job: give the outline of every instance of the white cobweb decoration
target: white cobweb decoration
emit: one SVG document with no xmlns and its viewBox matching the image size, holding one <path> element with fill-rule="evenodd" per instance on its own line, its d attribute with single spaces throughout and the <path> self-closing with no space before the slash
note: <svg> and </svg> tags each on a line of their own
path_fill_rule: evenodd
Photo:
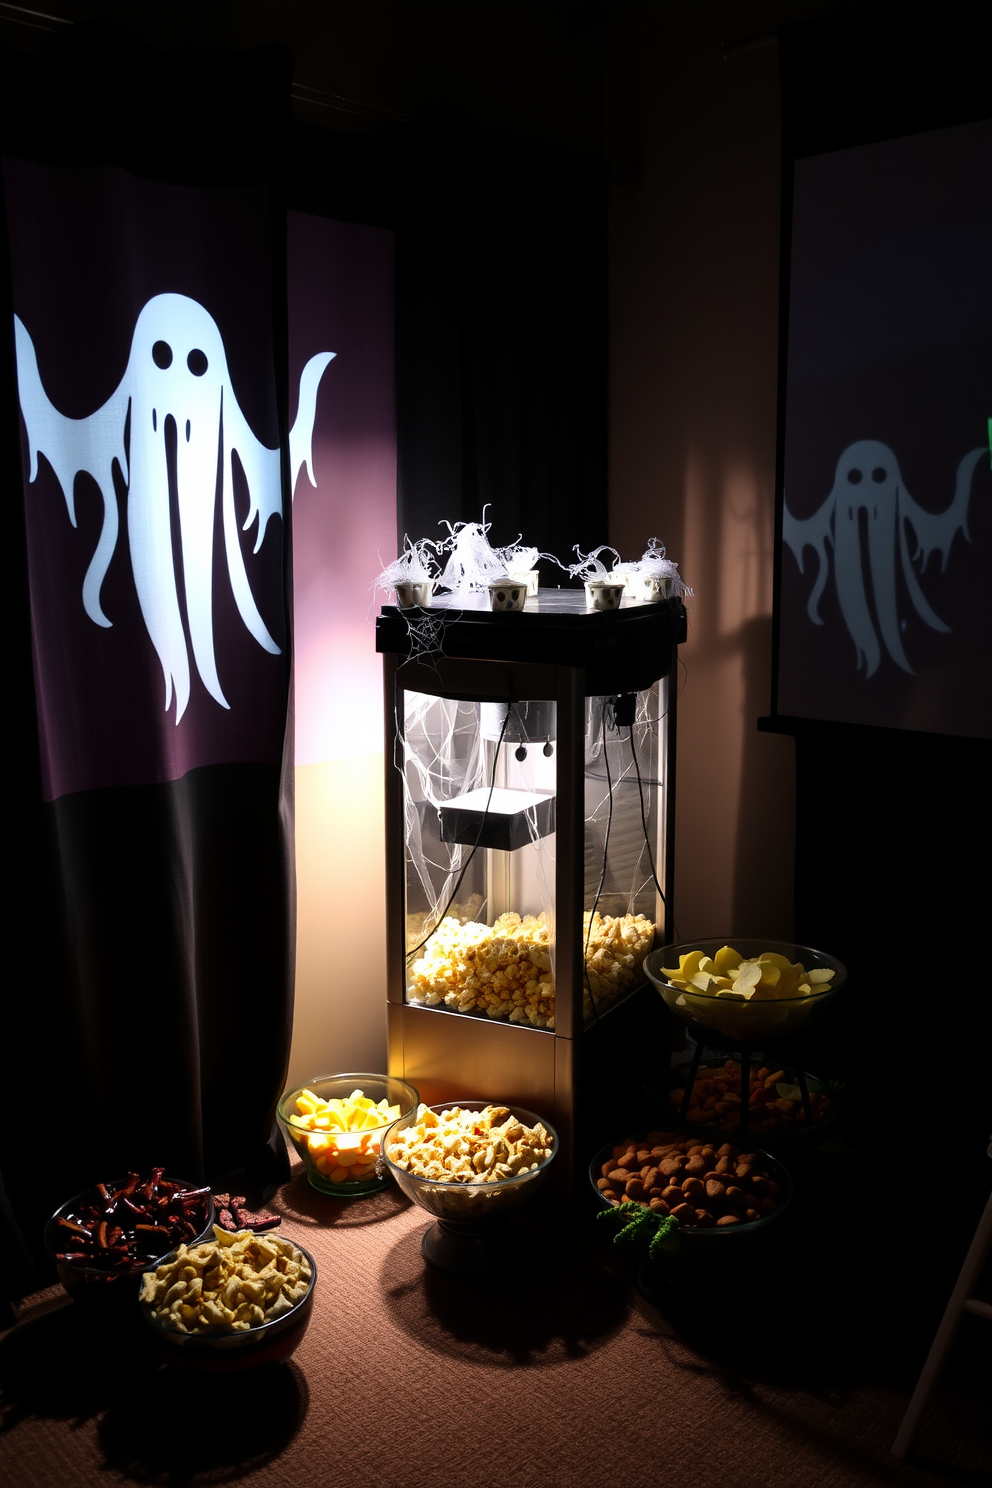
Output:
<svg viewBox="0 0 992 1488">
<path fill-rule="evenodd" d="M 396 584 L 408 582 L 417 583 L 435 579 L 439 573 L 438 553 L 440 545 L 428 539 L 413 541 L 405 533 L 402 551 L 397 558 L 383 568 L 371 587 L 373 591 L 395 589 Z"/>
<path fill-rule="evenodd" d="M 483 520 L 479 522 L 442 522 L 448 528 L 449 536 L 438 541 L 437 550 L 449 554 L 439 581 L 439 587 L 448 591 L 455 598 L 487 592 L 490 584 L 504 582 L 510 577 L 531 571 L 542 557 L 558 562 L 553 555 L 541 552 L 537 547 L 522 544 L 520 533 L 514 542 L 498 549 L 491 546 L 488 535 L 492 524 L 486 520 L 487 504 L 483 509 Z"/>
<path fill-rule="evenodd" d="M 447 590 L 456 598 L 487 591 L 490 584 L 506 579 L 508 575 L 503 552 L 492 548 L 488 536 L 491 524 L 485 521 L 485 508 L 482 522 L 443 522 L 448 527 L 449 537 L 440 540 L 439 551 L 447 551 L 448 556 L 438 586 Z"/>
<path fill-rule="evenodd" d="M 585 581 L 611 577 L 616 572 L 615 565 L 613 570 L 608 569 L 600 555 L 604 553 L 613 554 L 614 565 L 619 562 L 619 553 L 611 546 L 604 544 L 592 550 L 587 554 L 582 553 L 577 543 L 573 550 L 577 556 L 578 562 L 569 565 L 567 570 L 572 577 L 578 577 Z"/>
<path fill-rule="evenodd" d="M 678 564 L 666 557 L 666 548 L 656 537 L 652 537 L 641 559 L 626 562 L 618 561 L 612 571 L 612 577 L 619 578 L 638 575 L 654 578 L 665 578 L 671 582 L 671 592 L 681 598 L 691 596 L 693 592 L 678 573 Z"/>
<path fill-rule="evenodd" d="M 445 617 L 441 611 L 423 610 L 402 610 L 402 617 L 406 624 L 410 643 L 409 660 L 436 666 L 436 659 L 444 654 Z"/>
</svg>

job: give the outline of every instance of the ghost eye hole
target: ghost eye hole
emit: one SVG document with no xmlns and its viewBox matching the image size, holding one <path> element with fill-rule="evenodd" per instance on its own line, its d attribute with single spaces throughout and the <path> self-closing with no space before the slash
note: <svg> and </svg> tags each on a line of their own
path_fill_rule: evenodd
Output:
<svg viewBox="0 0 992 1488">
<path fill-rule="evenodd" d="M 168 343 L 162 340 L 157 340 L 152 347 L 152 357 L 157 367 L 161 369 L 166 369 L 171 365 L 173 358 L 172 350 Z"/>
<path fill-rule="evenodd" d="M 200 377 L 206 372 L 208 365 L 208 360 L 204 352 L 197 348 L 195 348 L 189 352 L 187 359 L 187 365 L 191 373 L 195 376 Z"/>
<path fill-rule="evenodd" d="M 887 473 L 885 467 L 877 466 L 872 471 L 872 479 L 874 483 L 879 484 L 883 483 L 887 477 Z"/>
<path fill-rule="evenodd" d="M 847 479 L 852 485 L 856 485 L 860 483 L 862 479 L 862 471 L 857 467 L 852 467 L 847 473 Z"/>
</svg>

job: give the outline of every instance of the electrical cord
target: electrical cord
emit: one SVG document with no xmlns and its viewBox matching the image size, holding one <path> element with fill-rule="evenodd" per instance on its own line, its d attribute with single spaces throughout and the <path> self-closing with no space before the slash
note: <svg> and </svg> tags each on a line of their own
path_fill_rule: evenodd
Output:
<svg viewBox="0 0 992 1488">
<path fill-rule="evenodd" d="M 642 825 L 653 881 L 663 904 L 667 904 L 666 897 L 658 879 L 650 838 L 641 776 L 635 747 L 633 725 L 629 729 L 629 740 L 638 789 Z"/>
<path fill-rule="evenodd" d="M 608 815 L 603 847 L 602 866 L 599 883 L 590 913 L 589 925 L 587 929 L 583 957 L 583 974 L 595 1018 L 600 1017 L 588 972 L 588 957 L 593 921 L 603 889 L 607 872 L 609 843 L 613 812 L 613 786 L 609 766 L 606 733 L 606 715 L 611 701 L 604 700 L 601 718 L 601 734 L 603 758 L 608 788 Z"/>
</svg>

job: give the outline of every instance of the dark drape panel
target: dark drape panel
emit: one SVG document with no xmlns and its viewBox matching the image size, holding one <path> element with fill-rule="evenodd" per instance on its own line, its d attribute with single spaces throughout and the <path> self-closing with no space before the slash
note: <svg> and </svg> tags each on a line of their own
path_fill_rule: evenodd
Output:
<svg viewBox="0 0 992 1488">
<path fill-rule="evenodd" d="M 122 265 L 112 286 L 95 276 L 94 298 L 118 288 L 127 312 L 106 308 L 107 340 L 147 294 L 186 295 L 204 305 L 202 282 L 214 277 L 220 308 L 202 312 L 221 331 L 234 385 L 225 388 L 228 429 L 240 397 L 259 459 L 274 448 L 276 502 L 256 567 L 248 535 L 226 573 L 219 495 L 210 576 L 217 668 L 229 707 L 207 695 L 209 667 L 188 648 L 193 681 L 181 745 L 176 699 L 163 714 L 161 665 L 140 626 L 130 493 L 118 464 L 114 492 L 121 528 L 101 595 L 115 624 L 101 631 L 83 611 L 78 587 L 65 586 L 66 651 L 75 655 L 105 639 L 136 667 L 143 649 L 156 686 L 110 683 L 121 728 L 107 727 L 98 686 L 83 676 L 44 693 L 43 751 L 39 752 L 26 556 L 30 544 L 37 647 L 67 666 L 51 630 L 50 596 L 37 587 L 63 560 L 39 549 L 39 521 L 64 518 L 71 562 L 89 562 L 98 528 L 89 477 L 78 477 L 79 532 L 72 532 L 49 464 L 41 458 L 36 485 L 21 483 L 28 440 L 19 418 L 12 329 L 14 296 L 44 309 L 47 293 L 24 254 L 11 270 L 12 219 L 3 222 L 0 482 L 10 536 L 8 599 L 13 691 L 8 726 L 15 773 L 9 776 L 13 972 L 5 978 L 0 1074 L 0 1168 L 9 1206 L 0 1206 L 3 1248 L 22 1264 L 24 1243 L 36 1250 L 41 1221 L 61 1200 L 89 1182 L 159 1162 L 192 1179 L 241 1170 L 260 1192 L 285 1174 L 285 1148 L 274 1136 L 273 1115 L 288 1059 L 293 976 L 294 899 L 292 833 L 291 609 L 286 395 L 284 156 L 291 62 L 281 49 L 218 56 L 157 53 L 117 38 L 76 31 L 45 61 L 2 54 L 2 149 L 16 173 L 37 164 L 64 170 L 68 191 L 79 172 L 110 171 L 100 180 L 166 189 L 247 190 L 263 241 L 255 297 L 244 316 L 223 297 L 244 267 L 236 260 L 195 268 L 214 251 L 191 220 L 160 268 Z M 142 749 L 157 729 L 162 748 L 85 788 L 88 741 L 125 734 Z M 178 554 L 183 429 L 175 429 L 169 481 L 179 592 L 190 592 L 192 553 Z M 231 600 L 238 560 L 264 617 L 249 635 Z M 99 405 L 122 370 L 120 347 L 114 374 L 94 356 L 92 402 L 60 413 L 80 419 Z M 48 396 L 61 374 L 57 325 L 37 354 Z M 248 466 L 233 478 L 240 528 L 254 480 Z M 67 264 L 93 250 L 93 243 L 69 232 L 63 245 Z M 66 759 L 82 767 L 83 788 L 60 789 Z M 260 696 L 267 713 L 242 727 L 238 707 Z M 238 345 L 243 323 L 264 325 L 261 347 Z M 134 454 L 138 416 L 154 416 L 135 396 L 127 429 Z M 22 1265 L 7 1289 L 23 1289 L 29 1279 Z M 252 608 L 242 589 L 240 616 Z"/>
<path fill-rule="evenodd" d="M 605 541 L 607 529 L 607 391 L 606 162 L 575 159 L 512 138 L 470 129 L 451 121 L 429 120 L 411 126 L 397 137 L 397 384 L 399 525 L 413 536 L 434 535 L 439 520 L 478 520 L 489 502 L 493 543 L 509 542 L 518 535 L 564 559 L 575 542 L 586 548 Z"/>
</svg>

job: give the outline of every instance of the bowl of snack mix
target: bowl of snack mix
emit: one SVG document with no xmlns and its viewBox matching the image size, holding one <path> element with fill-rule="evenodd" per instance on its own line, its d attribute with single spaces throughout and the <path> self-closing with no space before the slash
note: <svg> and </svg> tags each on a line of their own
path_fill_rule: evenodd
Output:
<svg viewBox="0 0 992 1488">
<path fill-rule="evenodd" d="M 217 1374 L 242 1371 L 287 1360 L 301 1342 L 311 1318 L 317 1272 L 312 1254 L 285 1238 L 271 1233 L 229 1232 L 215 1225 L 211 1238 L 196 1245 L 181 1246 L 142 1276 L 139 1300 L 141 1313 L 165 1362 L 196 1372 Z"/>
<path fill-rule="evenodd" d="M 304 1166 L 309 1184 L 318 1191 L 341 1198 L 360 1197 L 383 1189 L 389 1179 L 381 1150 L 383 1135 L 397 1119 L 408 1119 L 417 1107 L 419 1096 L 414 1086 L 396 1077 L 368 1072 L 319 1076 L 287 1092 L 278 1103 L 278 1115 Z"/>
<path fill-rule="evenodd" d="M 522 1108 L 475 1100 L 418 1107 L 412 1119 L 399 1120 L 390 1128 L 382 1147 L 387 1167 L 404 1194 L 437 1219 L 422 1241 L 423 1256 L 444 1269 L 465 1272 L 485 1271 L 506 1263 L 505 1247 L 496 1234 L 498 1223 L 531 1198 L 542 1184 L 559 1145 L 555 1129 L 536 1114 Z"/>
<path fill-rule="evenodd" d="M 666 947 L 650 952 L 644 960 L 644 973 L 658 989 L 668 1008 L 697 1034 L 718 1035 L 733 1044 L 760 1044 L 794 1034 L 829 1003 L 847 979 L 846 968 L 836 958 L 807 946 L 739 936 L 730 942 L 715 938 Z"/>
<path fill-rule="evenodd" d="M 734 1058 L 702 1060 L 693 1083 L 685 1121 L 694 1127 L 723 1132 L 722 1140 L 757 1142 L 770 1151 L 793 1155 L 817 1144 L 837 1119 L 843 1102 L 843 1083 L 825 1080 L 803 1071 L 809 1102 L 809 1123 L 796 1071 L 779 1067 L 774 1060 L 764 1063 L 752 1054 L 749 1070 L 747 1134 L 742 1130 L 741 1061 Z M 679 1063 L 667 1073 L 660 1084 L 670 1120 L 678 1123 L 690 1069 L 689 1063 Z"/>
<path fill-rule="evenodd" d="M 146 1177 L 132 1172 L 122 1179 L 96 1184 L 63 1203 L 47 1221 L 43 1236 L 46 1249 L 67 1292 L 77 1301 L 91 1298 L 122 1300 L 132 1305 L 134 1281 L 153 1263 L 183 1242 L 194 1243 L 211 1233 L 215 1212 L 209 1188 L 166 1176 L 164 1168 L 155 1168 Z"/>
</svg>

